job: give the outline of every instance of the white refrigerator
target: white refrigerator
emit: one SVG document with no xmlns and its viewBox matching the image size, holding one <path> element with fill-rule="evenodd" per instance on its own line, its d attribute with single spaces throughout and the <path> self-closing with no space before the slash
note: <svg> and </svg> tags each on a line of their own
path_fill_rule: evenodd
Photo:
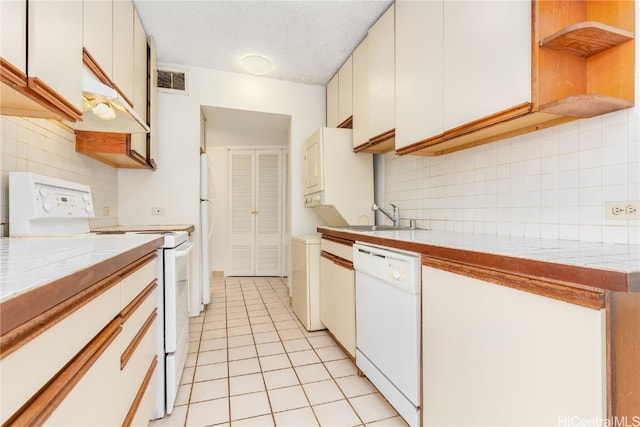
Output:
<svg viewBox="0 0 640 427">
<path fill-rule="evenodd" d="M 213 203 L 212 194 L 213 186 L 209 160 L 207 153 L 202 153 L 200 157 L 200 227 L 201 264 L 200 279 L 201 287 L 199 291 L 199 298 L 201 311 L 210 301 L 210 280 L 211 276 L 210 265 L 210 245 L 213 229 Z"/>
</svg>

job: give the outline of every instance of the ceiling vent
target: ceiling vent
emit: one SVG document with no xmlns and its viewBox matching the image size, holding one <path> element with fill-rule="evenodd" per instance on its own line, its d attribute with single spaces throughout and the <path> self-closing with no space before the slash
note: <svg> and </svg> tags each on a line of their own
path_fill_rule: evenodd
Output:
<svg viewBox="0 0 640 427">
<path fill-rule="evenodd" d="M 176 93 L 180 93 L 187 94 L 187 74 L 183 71 L 163 70 L 157 69 L 157 87 L 159 90 Z"/>
</svg>

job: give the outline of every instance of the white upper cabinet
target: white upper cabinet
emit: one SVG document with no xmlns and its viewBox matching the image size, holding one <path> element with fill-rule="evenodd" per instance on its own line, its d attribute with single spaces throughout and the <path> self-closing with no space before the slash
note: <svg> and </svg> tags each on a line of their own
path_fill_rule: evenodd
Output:
<svg viewBox="0 0 640 427">
<path fill-rule="evenodd" d="M 327 127 L 338 127 L 339 123 L 339 72 L 336 73 L 329 82 L 326 87 L 326 123 Z"/>
<path fill-rule="evenodd" d="M 343 125 L 342 127 L 351 127 L 344 124 L 351 123 L 352 113 L 352 100 L 353 62 L 352 56 L 349 56 L 338 72 L 339 87 L 338 100 L 338 125 Z"/>
<path fill-rule="evenodd" d="M 352 111 L 352 85 L 353 77 L 352 56 L 350 56 L 332 78 L 327 85 L 327 127 L 343 127 L 347 128 L 351 127 Z"/>
<path fill-rule="evenodd" d="M 444 0 L 444 129 L 448 130 L 502 111 L 523 103 L 531 103 L 531 2 L 519 0 L 515 1 L 474 1 Z"/>
<path fill-rule="evenodd" d="M 28 1 L 28 63 L 27 72 L 29 79 L 29 86 L 41 95 L 46 97 L 45 93 L 61 102 L 57 95 L 81 114 L 82 62 L 82 33 L 83 3 L 76 1 Z M 48 88 L 39 83 L 44 83 Z"/>
<path fill-rule="evenodd" d="M 400 148 L 442 134 L 444 130 L 443 95 L 443 3 L 439 1 L 396 1 L 396 40 L 396 68 L 395 72 L 396 82 L 396 126 L 395 147 Z"/>
<path fill-rule="evenodd" d="M 391 6 L 370 29 L 368 33 L 368 54 L 369 66 L 368 70 L 369 98 L 369 139 L 375 139 L 395 128 L 395 48 L 395 16 L 394 12 L 395 8 Z"/>
<path fill-rule="evenodd" d="M 113 0 L 85 0 L 83 3 L 83 46 L 111 80 L 113 78 L 113 54 Z"/>
<path fill-rule="evenodd" d="M 27 0 L 18 0 L 14 1 L 0 1 L 0 57 L 21 71 L 26 74 L 26 62 L 27 24 Z"/>
<path fill-rule="evenodd" d="M 113 81 L 122 94 L 127 97 L 130 102 L 133 103 L 134 82 L 134 8 L 132 2 L 128 0 L 115 0 L 113 4 Z"/>
<path fill-rule="evenodd" d="M 369 137 L 369 92 L 368 71 L 369 67 L 368 52 L 368 38 L 366 37 L 355 50 L 352 55 L 352 69 L 353 73 L 352 88 L 352 103 L 353 122 L 352 126 L 353 132 L 353 136 L 352 140 L 354 148 L 362 145 L 368 143 Z"/>
</svg>

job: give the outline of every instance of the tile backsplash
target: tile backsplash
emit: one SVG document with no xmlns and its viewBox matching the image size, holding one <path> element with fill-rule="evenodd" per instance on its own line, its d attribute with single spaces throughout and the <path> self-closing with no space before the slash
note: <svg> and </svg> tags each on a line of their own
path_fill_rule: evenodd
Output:
<svg viewBox="0 0 640 427">
<path fill-rule="evenodd" d="M 384 160 L 385 201 L 399 205 L 402 219 L 416 218 L 419 227 L 450 231 L 523 237 L 562 239 L 614 243 L 640 244 L 640 220 L 605 220 L 605 201 L 640 201 L 640 101 L 636 99 L 636 107 L 593 118 L 580 120 L 437 157 L 399 156 L 386 154 Z"/>
<path fill-rule="evenodd" d="M 75 139 L 73 131 L 62 123 L 51 120 L 0 116 L 0 154 L 1 158 L 0 181 L 0 222 L 2 226 L 2 236 L 8 236 L 9 209 L 8 204 L 8 177 L 10 171 L 26 171 L 88 185 L 91 187 L 96 217 L 89 222 L 91 227 L 118 225 L 118 178 L 117 169 L 75 152 Z"/>
</svg>

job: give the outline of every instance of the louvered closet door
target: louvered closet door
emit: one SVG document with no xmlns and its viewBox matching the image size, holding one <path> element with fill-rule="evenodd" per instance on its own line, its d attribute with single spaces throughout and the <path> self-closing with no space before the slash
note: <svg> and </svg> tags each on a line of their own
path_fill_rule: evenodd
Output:
<svg viewBox="0 0 640 427">
<path fill-rule="evenodd" d="M 255 229 L 254 214 L 255 198 L 255 151 L 229 151 L 229 197 L 230 201 L 228 215 L 230 227 L 229 232 L 228 275 L 235 276 L 250 276 L 254 275 L 255 256 L 254 258 Z"/>
<path fill-rule="evenodd" d="M 256 250 L 255 255 L 256 259 L 255 274 L 259 276 L 279 276 L 281 264 L 282 212 L 281 159 L 280 150 L 259 150 L 256 155 L 256 228 Z"/>
<path fill-rule="evenodd" d="M 229 214 L 230 229 L 227 276 L 281 276 L 283 269 L 283 182 L 284 178 L 282 150 L 230 150 L 229 155 Z"/>
</svg>

